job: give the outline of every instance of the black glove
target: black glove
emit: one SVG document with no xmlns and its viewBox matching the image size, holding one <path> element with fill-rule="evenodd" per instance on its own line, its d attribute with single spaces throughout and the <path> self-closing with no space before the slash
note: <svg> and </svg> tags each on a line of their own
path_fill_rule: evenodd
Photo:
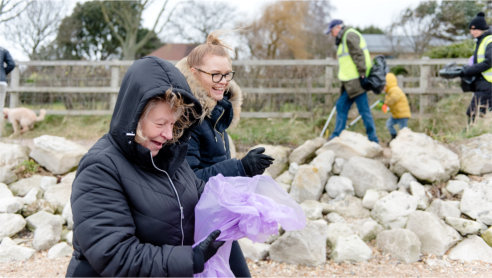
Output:
<svg viewBox="0 0 492 278">
<path fill-rule="evenodd" d="M 463 66 L 459 71 L 459 77 L 464 77 L 465 66 Z"/>
<path fill-rule="evenodd" d="M 361 83 L 362 88 L 366 90 L 370 90 L 370 83 L 368 81 L 367 77 L 359 77 L 360 85 Z"/>
<path fill-rule="evenodd" d="M 213 255 L 215 255 L 219 247 L 221 247 L 226 241 L 215 241 L 222 231 L 216 230 L 210 233 L 208 237 L 193 248 L 193 270 L 194 274 L 203 272 L 205 262 L 209 260 Z"/>
<path fill-rule="evenodd" d="M 267 168 L 272 164 L 274 159 L 267 155 L 263 154 L 265 148 L 261 147 L 252 150 L 245 156 L 240 160 L 245 170 L 247 176 L 251 177 L 262 174 L 265 170 Z"/>
</svg>

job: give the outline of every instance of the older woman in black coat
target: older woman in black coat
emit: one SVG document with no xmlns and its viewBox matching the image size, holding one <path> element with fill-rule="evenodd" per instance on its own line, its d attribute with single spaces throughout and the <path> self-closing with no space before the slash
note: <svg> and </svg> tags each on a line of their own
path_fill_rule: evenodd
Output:
<svg viewBox="0 0 492 278">
<path fill-rule="evenodd" d="M 205 263 L 224 242 L 216 241 L 221 231 L 214 231 L 194 248 L 194 209 L 204 188 L 204 183 L 196 177 L 185 159 L 190 127 L 201 113 L 201 106 L 191 93 L 184 77 L 172 64 L 155 57 L 145 57 L 137 61 L 130 67 L 123 80 L 111 122 L 109 132 L 100 139 L 81 160 L 73 185 L 71 201 L 74 222 L 73 253 L 66 275 L 70 277 L 79 276 L 87 277 L 102 276 L 189 276 L 203 271 Z"/>
</svg>

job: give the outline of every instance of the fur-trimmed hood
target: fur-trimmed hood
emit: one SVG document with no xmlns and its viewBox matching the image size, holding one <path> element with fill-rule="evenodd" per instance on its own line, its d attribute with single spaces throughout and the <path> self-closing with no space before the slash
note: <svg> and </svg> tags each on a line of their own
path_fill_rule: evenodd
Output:
<svg viewBox="0 0 492 278">
<path fill-rule="evenodd" d="M 203 108 L 203 112 L 202 119 L 207 116 L 210 117 L 212 111 L 217 104 L 217 101 L 210 97 L 193 74 L 187 62 L 187 56 L 181 60 L 175 65 L 181 72 L 185 77 L 190 87 L 193 94 L 199 101 Z M 227 90 L 229 90 L 231 97 L 230 95 L 229 101 L 231 102 L 233 109 L 233 119 L 230 126 L 233 127 L 237 125 L 239 121 L 242 103 L 242 92 L 238 84 L 233 80 L 229 82 Z"/>
</svg>

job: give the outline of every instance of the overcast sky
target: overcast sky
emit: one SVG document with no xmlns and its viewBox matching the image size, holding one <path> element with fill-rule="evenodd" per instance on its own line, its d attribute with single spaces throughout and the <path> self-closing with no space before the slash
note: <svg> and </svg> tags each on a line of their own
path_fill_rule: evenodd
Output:
<svg viewBox="0 0 492 278">
<path fill-rule="evenodd" d="M 353 26 L 366 27 L 370 25 L 374 25 L 383 29 L 389 26 L 390 23 L 397 19 L 401 11 L 409 6 L 414 7 L 422 0 L 331 0 L 330 3 L 334 8 L 331 12 L 331 18 L 338 18 L 343 20 L 345 24 Z M 267 4 L 276 0 L 220 0 L 234 5 L 250 19 L 252 19 L 260 15 L 263 7 Z M 16 49 L 0 35 L 0 46 L 8 48 L 15 60 L 29 60 L 20 50 Z M 156 15 L 158 8 L 147 10 L 144 14 L 144 26 L 149 28 Z M 77 0 L 69 0 L 65 2 L 70 2 L 71 7 L 67 9 L 70 14 Z M 157 0 L 155 4 L 159 4 L 162 0 Z M 171 0 L 174 1 L 184 1 L 182 0 Z M 202 1 L 212 1 L 210 0 L 199 0 Z M 4 24 L 3 28 L 7 28 Z M 145 20 L 147 18 L 150 20 Z"/>
</svg>

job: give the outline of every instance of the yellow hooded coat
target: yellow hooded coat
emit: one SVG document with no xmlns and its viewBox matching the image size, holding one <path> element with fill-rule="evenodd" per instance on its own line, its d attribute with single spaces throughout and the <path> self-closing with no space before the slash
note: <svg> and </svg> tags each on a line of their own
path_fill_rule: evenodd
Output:
<svg viewBox="0 0 492 278">
<path fill-rule="evenodd" d="M 396 76 L 392 73 L 388 73 L 386 76 L 386 88 L 385 90 L 386 94 L 384 103 L 388 105 L 392 114 L 393 118 L 397 119 L 404 118 L 411 118 L 411 113 L 407 97 L 406 96 L 403 91 L 399 88 L 397 84 L 397 80 Z"/>
</svg>

